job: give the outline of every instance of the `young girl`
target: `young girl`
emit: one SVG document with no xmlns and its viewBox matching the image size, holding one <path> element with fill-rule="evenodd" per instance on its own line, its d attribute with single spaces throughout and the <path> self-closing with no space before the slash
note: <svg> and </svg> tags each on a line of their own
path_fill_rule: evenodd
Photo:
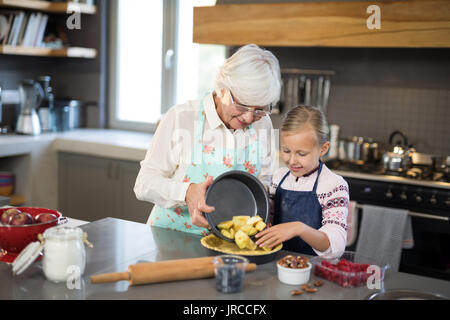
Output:
<svg viewBox="0 0 450 320">
<path fill-rule="evenodd" d="M 345 250 L 347 233 L 346 221 L 348 210 L 349 196 L 348 185 L 342 177 L 331 172 L 320 159 L 329 149 L 327 122 L 322 112 L 316 108 L 305 106 L 297 106 L 289 111 L 283 119 L 281 130 L 281 145 L 282 157 L 287 166 L 279 169 L 274 173 L 269 190 L 270 197 L 273 201 L 274 225 L 256 235 L 256 245 L 272 247 L 284 242 L 283 249 L 312 255 L 318 255 L 328 258 L 340 257 Z"/>
</svg>

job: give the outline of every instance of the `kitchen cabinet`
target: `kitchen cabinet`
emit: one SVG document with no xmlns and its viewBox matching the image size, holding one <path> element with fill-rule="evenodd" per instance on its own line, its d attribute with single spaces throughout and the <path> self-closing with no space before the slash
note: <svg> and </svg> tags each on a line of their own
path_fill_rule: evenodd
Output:
<svg viewBox="0 0 450 320">
<path fill-rule="evenodd" d="M 362 1 L 306 2 L 256 4 L 233 4 L 194 8 L 194 21 L 193 40 L 197 43 L 219 44 L 237 46 L 253 43 L 262 46 L 290 46 L 301 47 L 306 46 L 337 47 L 392 47 L 435 48 L 450 47 L 450 0 L 412 0 L 405 1 L 370 2 Z M 371 16 L 375 18 L 376 10 L 368 8 L 374 4 L 379 8 L 380 28 L 372 28 L 373 22 Z"/>
<path fill-rule="evenodd" d="M 137 200 L 133 190 L 135 181 L 140 168 L 139 162 L 103 158 L 67 153 L 58 153 L 58 180 L 59 192 L 58 207 L 62 214 L 72 218 L 89 221 L 93 221 L 107 217 L 113 217 L 138 222 L 145 223 L 153 206 L 151 203 Z"/>
<path fill-rule="evenodd" d="M 116 209 L 117 213 L 121 219 L 129 220 L 137 222 L 146 223 L 151 210 L 153 208 L 153 204 L 143 201 L 137 200 L 133 189 L 140 167 L 139 162 L 122 161 L 116 160 L 114 163 L 116 170 L 117 183 L 115 187 L 115 196 L 117 199 Z"/>
</svg>

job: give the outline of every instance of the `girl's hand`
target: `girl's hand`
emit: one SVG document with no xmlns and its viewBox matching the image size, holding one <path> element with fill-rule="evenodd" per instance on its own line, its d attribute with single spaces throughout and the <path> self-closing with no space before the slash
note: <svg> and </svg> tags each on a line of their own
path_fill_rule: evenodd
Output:
<svg viewBox="0 0 450 320">
<path fill-rule="evenodd" d="M 199 227 L 208 228 L 209 226 L 208 222 L 205 218 L 202 213 L 203 212 L 209 213 L 215 210 L 215 208 L 210 206 L 206 205 L 205 198 L 207 188 L 213 183 L 213 178 L 209 176 L 205 182 L 199 184 L 191 183 L 186 193 L 186 203 L 189 211 L 192 224 Z"/>
<path fill-rule="evenodd" d="M 290 222 L 286 223 L 278 224 L 268 228 L 256 234 L 255 236 L 258 240 L 257 239 L 256 244 L 260 247 L 265 247 L 272 248 L 283 242 L 300 235 L 304 225 L 302 222 Z"/>
</svg>

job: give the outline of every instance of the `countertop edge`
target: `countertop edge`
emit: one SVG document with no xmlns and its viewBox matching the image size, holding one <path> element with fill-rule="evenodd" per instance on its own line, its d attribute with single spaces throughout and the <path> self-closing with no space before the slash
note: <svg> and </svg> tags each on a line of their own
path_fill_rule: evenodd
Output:
<svg viewBox="0 0 450 320">
<path fill-rule="evenodd" d="M 40 136 L 28 136 L 16 135 L 4 136 L 0 143 L 0 157 L 5 157 L 14 156 L 32 153 L 38 144 L 45 143 L 50 143 L 52 151 L 59 152 L 65 152 L 123 160 L 132 161 L 139 161 L 143 160 L 150 144 L 153 135 L 148 133 L 135 132 L 109 129 L 80 129 L 66 132 L 41 134 Z"/>
<path fill-rule="evenodd" d="M 144 159 L 147 150 L 143 149 L 123 146 L 106 144 L 102 143 L 94 142 L 71 140 L 57 138 L 53 143 L 52 149 L 57 152 L 63 152 L 81 154 L 85 155 L 94 156 L 117 159 L 121 160 L 134 161 L 140 161 Z"/>
</svg>

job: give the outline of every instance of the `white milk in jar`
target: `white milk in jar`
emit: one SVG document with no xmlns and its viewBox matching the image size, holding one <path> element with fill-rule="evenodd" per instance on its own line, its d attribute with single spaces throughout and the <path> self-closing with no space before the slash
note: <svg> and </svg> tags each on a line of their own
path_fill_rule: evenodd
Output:
<svg viewBox="0 0 450 320">
<path fill-rule="evenodd" d="M 44 233 L 44 253 L 42 262 L 44 274 L 48 280 L 55 282 L 65 282 L 70 277 L 81 277 L 84 273 L 86 262 L 86 253 L 83 241 L 87 243 L 86 234 L 79 228 L 59 227 L 48 228 Z"/>
</svg>

